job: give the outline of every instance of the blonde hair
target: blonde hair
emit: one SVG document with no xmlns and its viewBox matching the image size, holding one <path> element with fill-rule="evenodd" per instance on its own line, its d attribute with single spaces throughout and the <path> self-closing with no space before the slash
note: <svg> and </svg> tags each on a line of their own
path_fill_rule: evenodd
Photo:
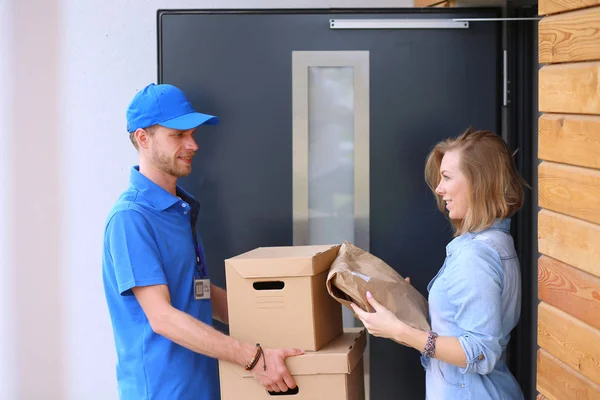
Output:
<svg viewBox="0 0 600 400">
<path fill-rule="evenodd" d="M 524 187 L 529 187 L 525 181 L 518 172 L 514 162 L 513 155 L 504 141 L 500 136 L 488 131 L 474 131 L 470 128 L 456 138 L 451 138 L 438 143 L 428 155 L 425 170 L 425 180 L 434 194 L 439 210 L 446 214 L 446 209 L 442 196 L 438 195 L 435 190 L 441 181 L 440 168 L 443 157 L 448 151 L 458 151 L 460 158 L 460 169 L 465 176 L 469 185 L 469 201 L 467 213 L 462 220 L 451 220 L 456 236 L 469 232 L 479 232 L 493 225 L 496 219 L 501 219 L 513 216 L 524 204 Z"/>
</svg>

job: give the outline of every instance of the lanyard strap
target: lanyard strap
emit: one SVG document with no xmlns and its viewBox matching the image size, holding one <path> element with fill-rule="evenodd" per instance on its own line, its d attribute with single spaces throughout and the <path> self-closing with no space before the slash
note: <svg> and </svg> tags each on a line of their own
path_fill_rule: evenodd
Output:
<svg viewBox="0 0 600 400">
<path fill-rule="evenodd" d="M 193 240 L 194 242 L 194 247 L 196 255 L 196 269 L 200 274 L 201 278 L 204 278 L 208 276 L 206 269 L 204 257 L 202 249 L 199 245 L 197 238 L 196 230 L 191 220 L 190 219 Z"/>
</svg>

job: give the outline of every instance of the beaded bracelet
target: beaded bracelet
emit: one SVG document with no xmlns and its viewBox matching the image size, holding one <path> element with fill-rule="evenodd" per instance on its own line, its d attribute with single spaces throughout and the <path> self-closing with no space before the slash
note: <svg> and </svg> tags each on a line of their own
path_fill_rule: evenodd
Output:
<svg viewBox="0 0 600 400">
<path fill-rule="evenodd" d="M 261 354 L 263 357 L 263 370 L 266 371 L 266 361 L 264 358 L 264 354 L 262 348 L 258 342 L 256 345 L 256 351 L 254 355 L 247 365 L 245 366 L 245 370 L 249 371 L 253 369 L 257 363 L 260 358 Z"/>
<path fill-rule="evenodd" d="M 438 336 L 437 332 L 429 331 L 428 334 L 428 338 L 426 343 L 424 349 L 423 355 L 429 358 L 434 358 L 436 349 L 436 340 Z"/>
</svg>

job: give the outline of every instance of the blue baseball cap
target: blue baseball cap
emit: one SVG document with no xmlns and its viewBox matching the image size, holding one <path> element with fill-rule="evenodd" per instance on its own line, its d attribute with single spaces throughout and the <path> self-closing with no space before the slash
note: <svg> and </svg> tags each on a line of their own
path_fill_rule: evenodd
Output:
<svg viewBox="0 0 600 400">
<path fill-rule="evenodd" d="M 143 129 L 157 124 L 169 128 L 180 130 L 188 130 L 204 124 L 209 125 L 216 125 L 220 122 L 220 118 L 210 115 L 196 112 L 182 91 L 178 88 L 169 84 L 163 84 L 157 85 L 151 83 L 136 94 L 127 109 L 126 115 L 127 121 L 127 130 L 130 134 L 140 128 Z"/>
</svg>

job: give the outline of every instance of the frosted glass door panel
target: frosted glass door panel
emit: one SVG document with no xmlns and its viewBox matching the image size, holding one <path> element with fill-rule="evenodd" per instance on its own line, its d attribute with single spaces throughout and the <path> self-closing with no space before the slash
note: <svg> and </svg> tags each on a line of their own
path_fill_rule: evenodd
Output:
<svg viewBox="0 0 600 400">
<path fill-rule="evenodd" d="M 293 148 L 293 195 L 294 245 L 325 244 L 340 244 L 346 240 L 368 251 L 369 249 L 369 51 L 294 51 L 292 56 Z"/>
<path fill-rule="evenodd" d="M 346 240 L 354 243 L 354 98 L 353 67 L 308 67 L 308 192 L 309 196 L 308 233 L 310 244 L 337 244 Z"/>
</svg>

